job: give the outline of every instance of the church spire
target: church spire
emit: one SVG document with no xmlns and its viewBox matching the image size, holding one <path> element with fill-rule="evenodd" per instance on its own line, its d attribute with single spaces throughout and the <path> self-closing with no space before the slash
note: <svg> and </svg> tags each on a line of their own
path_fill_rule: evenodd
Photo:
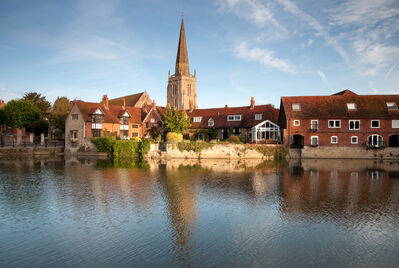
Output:
<svg viewBox="0 0 399 268">
<path fill-rule="evenodd" d="M 189 76 L 189 67 L 188 56 L 186 40 L 185 33 L 183 15 L 182 16 L 182 20 L 181 24 L 179 41 L 177 53 L 175 71 L 175 75 L 182 75 Z"/>
</svg>

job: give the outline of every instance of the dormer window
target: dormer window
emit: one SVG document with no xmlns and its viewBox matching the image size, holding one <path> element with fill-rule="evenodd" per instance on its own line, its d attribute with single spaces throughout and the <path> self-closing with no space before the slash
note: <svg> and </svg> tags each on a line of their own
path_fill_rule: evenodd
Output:
<svg viewBox="0 0 399 268">
<path fill-rule="evenodd" d="M 388 110 L 398 110 L 398 107 L 396 103 L 394 102 L 388 102 L 386 103 Z"/>
<path fill-rule="evenodd" d="M 101 124 L 102 122 L 102 117 L 101 115 L 93 114 L 92 117 L 92 123 Z"/>
<path fill-rule="evenodd" d="M 125 117 L 121 117 L 120 120 L 120 124 L 123 125 L 129 125 L 129 118 L 124 116 Z"/>
<path fill-rule="evenodd" d="M 208 121 L 208 126 L 214 126 L 214 121 L 211 117 Z"/>
<path fill-rule="evenodd" d="M 227 117 L 227 121 L 241 121 L 241 115 L 228 115 Z"/>
<path fill-rule="evenodd" d="M 356 110 L 356 104 L 354 103 L 347 103 L 347 109 L 350 110 Z"/>
<path fill-rule="evenodd" d="M 199 117 L 195 117 L 193 118 L 193 122 L 201 122 L 202 118 L 200 115 Z"/>
<path fill-rule="evenodd" d="M 255 120 L 262 120 L 262 114 L 255 114 Z"/>
<path fill-rule="evenodd" d="M 300 111 L 301 109 L 300 104 L 292 104 L 292 110 L 295 111 Z"/>
</svg>

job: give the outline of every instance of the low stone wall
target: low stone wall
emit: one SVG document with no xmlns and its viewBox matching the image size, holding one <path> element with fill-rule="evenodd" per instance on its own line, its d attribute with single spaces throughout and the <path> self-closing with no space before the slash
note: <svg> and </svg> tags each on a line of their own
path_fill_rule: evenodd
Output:
<svg viewBox="0 0 399 268">
<path fill-rule="evenodd" d="M 97 152 L 95 147 L 94 145 L 89 138 L 83 138 L 80 142 L 80 143 L 75 146 L 70 145 L 70 143 L 66 141 L 66 143 L 65 154 L 70 155 L 80 155 L 78 154 L 87 155 L 96 155 Z"/>
<path fill-rule="evenodd" d="M 63 147 L 49 147 L 45 148 L 39 147 L 24 147 L 20 148 L 16 147 L 18 148 L 0 148 L 0 158 L 21 157 L 39 156 L 56 155 L 61 155 L 65 152 Z"/>
<path fill-rule="evenodd" d="M 179 150 L 178 145 L 172 144 L 164 145 L 164 149 L 156 144 L 152 144 L 150 150 L 147 155 L 147 158 L 154 159 L 162 158 L 163 159 L 179 158 L 184 159 L 254 159 L 273 160 L 273 155 L 266 155 L 261 152 L 263 150 L 257 150 L 256 147 L 270 148 L 274 148 L 281 147 L 281 145 L 268 145 L 264 144 L 260 145 L 244 144 L 215 144 L 209 148 L 203 149 L 199 152 L 189 151 L 183 150 Z"/>
<path fill-rule="evenodd" d="M 305 146 L 301 151 L 301 158 L 306 159 L 312 159 L 316 158 L 327 159 L 374 159 L 395 160 L 399 160 L 399 148 L 368 149 L 360 147 L 343 147 L 345 146 L 337 147 L 328 146 L 311 147 Z M 291 155 L 291 149 L 290 152 Z"/>
</svg>

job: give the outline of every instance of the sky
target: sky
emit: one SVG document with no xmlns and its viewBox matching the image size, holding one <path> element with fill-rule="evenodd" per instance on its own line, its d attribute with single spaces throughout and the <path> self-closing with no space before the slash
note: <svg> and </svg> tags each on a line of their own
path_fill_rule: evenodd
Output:
<svg viewBox="0 0 399 268">
<path fill-rule="evenodd" d="M 35 91 L 44 95 L 53 102 L 59 95 L 98 103 L 106 93 L 111 98 L 129 95 L 146 90 L 158 105 L 166 105 L 166 90 L 169 70 L 174 71 L 181 18 L 183 11 L 191 74 L 196 70 L 198 103 L 199 108 L 248 105 L 253 95 L 257 104 L 273 103 L 278 108 L 281 96 L 316 95 L 328 95 L 347 89 L 360 94 L 399 94 L 399 0 L 385 0 L 314 1 L 306 0 L 195 0 L 166 1 L 162 0 L 70 0 L 60 1 L 0 0 L 0 99 L 9 100 L 19 98 L 26 92 Z"/>
</svg>

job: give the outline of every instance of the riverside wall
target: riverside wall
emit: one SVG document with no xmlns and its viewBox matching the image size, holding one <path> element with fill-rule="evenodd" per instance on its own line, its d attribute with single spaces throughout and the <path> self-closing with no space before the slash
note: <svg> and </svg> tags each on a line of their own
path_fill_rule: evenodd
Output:
<svg viewBox="0 0 399 268">
<path fill-rule="evenodd" d="M 0 158 L 4 159 L 8 158 L 23 157 L 43 156 L 58 155 L 62 155 L 64 152 L 64 147 L 49 147 L 45 148 L 41 147 L 17 147 L 13 148 L 0 148 Z"/>
</svg>

